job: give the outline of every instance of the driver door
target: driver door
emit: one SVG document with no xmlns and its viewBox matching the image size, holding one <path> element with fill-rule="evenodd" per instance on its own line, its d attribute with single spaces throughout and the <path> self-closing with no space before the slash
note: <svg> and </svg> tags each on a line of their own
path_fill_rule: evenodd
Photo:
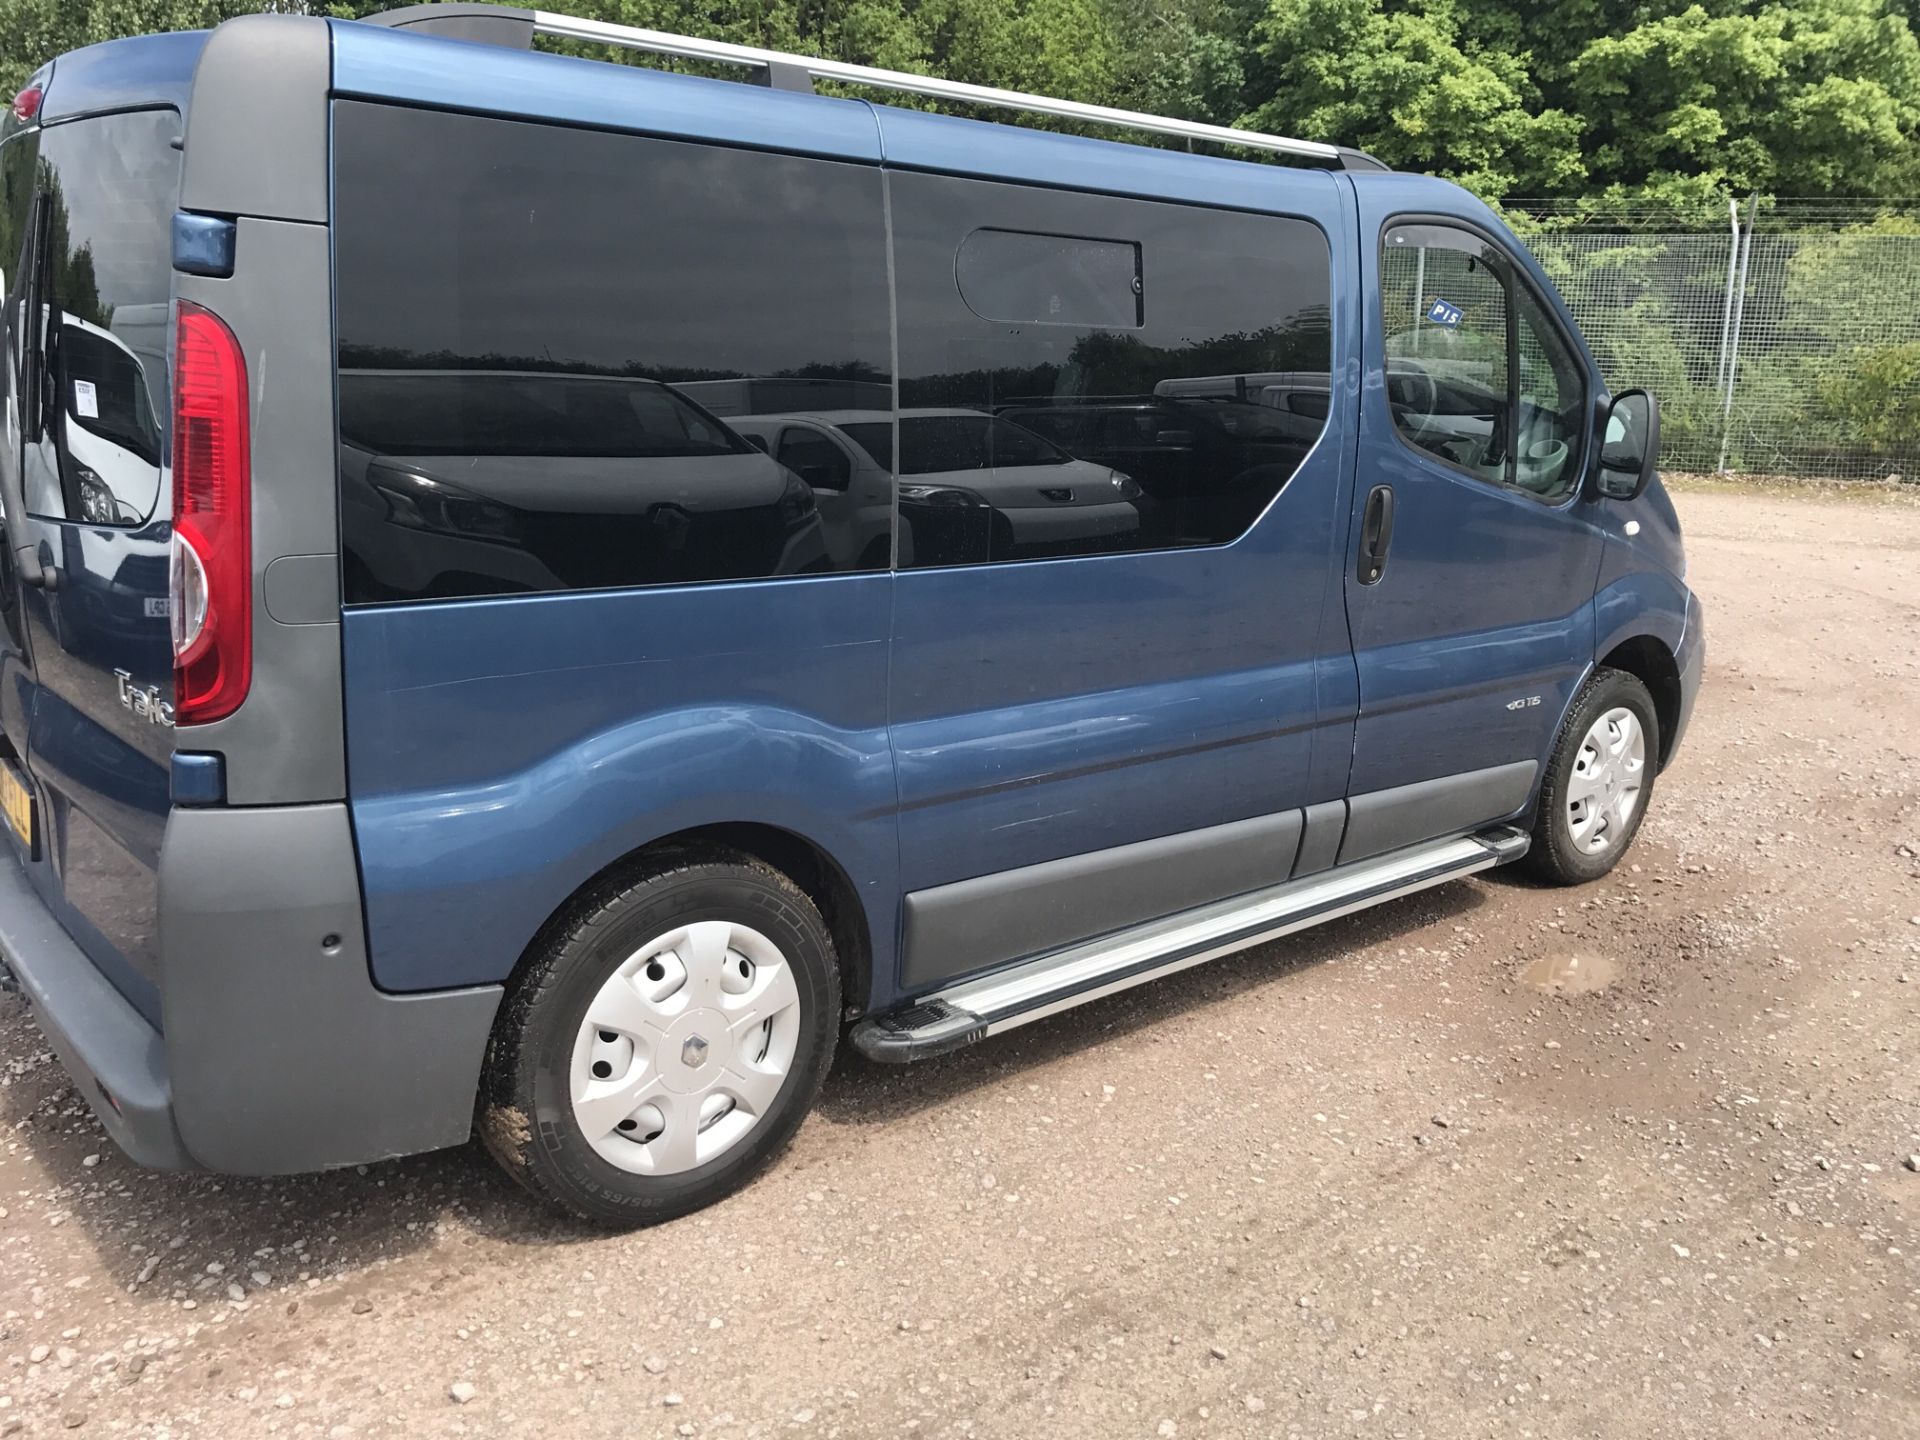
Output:
<svg viewBox="0 0 1920 1440">
<path fill-rule="evenodd" d="M 1526 806 L 1560 717 L 1592 659 L 1595 640 L 1591 608 L 1601 544 L 1582 481 L 1590 447 L 1595 378 L 1528 270 L 1492 236 L 1452 224 L 1388 221 L 1385 204 L 1361 190 L 1363 233 L 1373 233 L 1369 293 L 1381 297 L 1365 316 L 1365 362 L 1355 511 L 1345 593 L 1362 694 L 1349 788 L 1350 821 L 1341 859 L 1351 860 L 1505 818 Z M 1391 539 L 1372 557 L 1366 546 L 1387 509 Z"/>
</svg>

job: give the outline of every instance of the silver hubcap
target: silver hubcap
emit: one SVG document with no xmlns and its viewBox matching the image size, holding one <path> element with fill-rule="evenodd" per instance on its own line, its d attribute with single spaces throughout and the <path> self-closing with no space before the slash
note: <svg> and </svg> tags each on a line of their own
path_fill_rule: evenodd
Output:
<svg viewBox="0 0 1920 1440">
<path fill-rule="evenodd" d="M 570 1080 L 573 1115 L 583 1134 L 601 1158 L 630 1173 L 676 1174 L 710 1162 L 737 1145 L 771 1109 L 791 1067 L 800 1035 L 801 1009 L 793 972 L 778 947 L 755 929 L 712 920 L 671 930 L 638 949 L 609 976 L 589 1007 L 573 1051 Z"/>
<path fill-rule="evenodd" d="M 1639 804 L 1645 780 L 1646 744 L 1644 728 L 1632 710 L 1617 706 L 1598 718 L 1584 737 L 1575 761 L 1566 804 L 1568 825 L 1574 845 L 1587 854 L 1599 853 L 1622 841 Z"/>
</svg>

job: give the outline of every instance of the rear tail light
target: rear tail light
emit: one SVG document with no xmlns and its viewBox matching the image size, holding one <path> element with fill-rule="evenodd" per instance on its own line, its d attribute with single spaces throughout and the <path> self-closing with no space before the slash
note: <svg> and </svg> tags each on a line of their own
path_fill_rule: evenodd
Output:
<svg viewBox="0 0 1920 1440">
<path fill-rule="evenodd" d="M 175 667 L 175 723 L 182 725 L 209 723 L 231 715 L 246 698 L 251 678 L 252 576 L 250 534 L 250 464 L 246 371 L 239 345 L 226 325 L 209 311 L 183 300 L 177 307 L 172 444 L 173 525 L 170 571 L 170 606 Z"/>
</svg>

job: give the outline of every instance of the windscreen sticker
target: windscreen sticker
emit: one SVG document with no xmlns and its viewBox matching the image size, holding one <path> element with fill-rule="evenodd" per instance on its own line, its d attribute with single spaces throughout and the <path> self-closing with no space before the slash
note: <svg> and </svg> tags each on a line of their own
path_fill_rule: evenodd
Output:
<svg viewBox="0 0 1920 1440">
<path fill-rule="evenodd" d="M 73 383 L 75 413 L 79 418 L 94 419 L 99 415 L 95 382 L 77 378 Z"/>
<path fill-rule="evenodd" d="M 1430 322 L 1448 329 L 1457 329 L 1465 312 L 1459 307 L 1436 296 L 1426 313 L 1426 317 Z"/>
</svg>

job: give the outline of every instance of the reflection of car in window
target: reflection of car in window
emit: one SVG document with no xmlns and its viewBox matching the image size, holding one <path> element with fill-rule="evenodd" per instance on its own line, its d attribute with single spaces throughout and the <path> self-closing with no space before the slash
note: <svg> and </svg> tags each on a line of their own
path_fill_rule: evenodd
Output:
<svg viewBox="0 0 1920 1440">
<path fill-rule="evenodd" d="M 51 351 L 60 391 L 62 467 L 68 516 L 84 522 L 107 525 L 139 524 L 153 511 L 159 490 L 162 437 L 141 363 L 119 336 L 64 312 Z"/>
<path fill-rule="evenodd" d="M 1063 545 L 1078 548 L 1108 540 L 1118 544 L 1141 528 L 1141 492 L 1129 477 L 1108 466 L 1083 462 L 1029 429 L 983 412 L 965 409 L 911 408 L 899 412 L 900 496 L 904 545 L 911 543 L 919 565 L 951 563 L 934 557 L 948 553 L 943 536 L 957 527 L 986 526 L 995 554 L 1008 558 L 1044 554 Z M 856 460 L 855 472 L 865 477 L 891 474 L 894 430 L 885 416 L 872 411 L 845 411 L 802 417 L 740 417 L 738 427 L 761 434 L 772 421 L 813 422 L 835 433 Z"/>
<path fill-rule="evenodd" d="M 878 459 L 849 438 L 849 428 L 870 421 L 884 432 L 891 432 L 884 412 L 860 409 L 786 414 L 757 414 L 731 417 L 729 424 L 738 434 L 763 449 L 810 488 L 821 515 L 824 544 L 835 569 L 883 569 L 891 562 L 893 487 L 890 459 Z"/>
<path fill-rule="evenodd" d="M 343 459 L 343 505 L 360 539 L 352 557 L 360 579 L 396 598 L 433 590 L 473 594 L 670 582 L 723 575 L 788 574 L 818 569 L 825 559 L 813 491 L 701 406 L 653 380 L 573 372 L 342 369 L 339 382 Z"/>
<path fill-rule="evenodd" d="M 1085 461 L 1111 466 L 1134 478 L 1153 503 L 1153 525 L 1166 538 L 1231 536 L 1243 532 L 1297 467 L 1321 429 L 1322 421 L 1228 395 L 1157 395 L 1090 397 L 1069 404 L 1009 405 L 999 415 L 1036 432 Z"/>
</svg>

